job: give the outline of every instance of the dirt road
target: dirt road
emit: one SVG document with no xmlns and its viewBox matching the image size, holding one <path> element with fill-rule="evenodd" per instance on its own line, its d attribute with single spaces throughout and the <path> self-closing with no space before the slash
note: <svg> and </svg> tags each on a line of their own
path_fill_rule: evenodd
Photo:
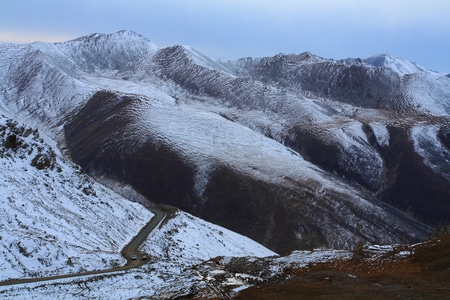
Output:
<svg viewBox="0 0 450 300">
<path fill-rule="evenodd" d="M 4 281 L 0 281 L 0 286 L 14 285 L 19 284 L 54 280 L 78 277 L 92 275 L 98 275 L 122 271 L 138 267 L 148 262 L 148 260 L 143 260 L 142 258 L 143 254 L 138 251 L 138 249 L 148 236 L 168 215 L 168 208 L 162 206 L 150 209 L 154 215 L 152 218 L 129 243 L 122 249 L 121 254 L 128 260 L 125 266 L 102 270 L 98 270 L 79 273 L 61 275 L 45 277 L 18 279 Z M 133 254 L 136 255 L 136 260 L 131 259 Z"/>
</svg>

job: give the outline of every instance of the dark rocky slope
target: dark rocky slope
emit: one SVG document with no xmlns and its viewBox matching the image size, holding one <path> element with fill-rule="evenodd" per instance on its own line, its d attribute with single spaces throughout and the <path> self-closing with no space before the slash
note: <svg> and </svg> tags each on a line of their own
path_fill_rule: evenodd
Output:
<svg viewBox="0 0 450 300">
<path fill-rule="evenodd" d="M 396 95 L 400 92 L 401 80 L 400 76 L 389 69 L 372 67 L 359 60 L 353 60 L 349 62 L 326 60 L 307 52 L 299 55 L 279 54 L 275 56 L 258 59 L 243 59 L 237 62 L 244 68 L 237 69 L 241 76 L 249 76 L 267 84 L 271 84 L 288 89 L 294 92 L 308 92 L 310 96 L 331 98 L 335 100 L 357 106 L 369 108 L 386 108 L 395 102 Z"/>
<path fill-rule="evenodd" d="M 300 294 L 302 299 L 448 299 L 450 295 L 450 288 L 448 279 L 450 275 L 450 257 L 448 249 L 450 245 L 450 234 L 435 237 L 423 243 L 411 246 L 405 245 L 399 245 L 388 251 L 374 251 L 367 247 L 360 247 L 355 251 L 350 259 L 338 259 L 323 263 L 311 264 L 303 268 L 287 268 L 284 274 L 253 286 L 240 292 L 234 299 L 298 299 Z M 236 273 L 251 273 L 252 267 L 244 266 L 236 270 L 232 270 Z M 255 262 L 251 265 L 256 269 L 259 262 Z"/>
</svg>

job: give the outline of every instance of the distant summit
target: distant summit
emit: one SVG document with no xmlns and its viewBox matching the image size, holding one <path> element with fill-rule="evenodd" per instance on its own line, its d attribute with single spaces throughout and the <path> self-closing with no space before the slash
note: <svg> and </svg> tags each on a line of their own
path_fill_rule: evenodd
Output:
<svg viewBox="0 0 450 300">
<path fill-rule="evenodd" d="M 389 54 L 385 53 L 386 54 L 381 54 L 370 57 L 363 60 L 364 62 L 372 65 L 376 67 L 383 67 L 391 69 L 395 72 L 403 75 L 408 74 L 413 74 L 419 72 L 426 71 L 426 69 L 420 66 L 413 62 L 409 61 L 405 59 L 395 58 Z"/>
</svg>

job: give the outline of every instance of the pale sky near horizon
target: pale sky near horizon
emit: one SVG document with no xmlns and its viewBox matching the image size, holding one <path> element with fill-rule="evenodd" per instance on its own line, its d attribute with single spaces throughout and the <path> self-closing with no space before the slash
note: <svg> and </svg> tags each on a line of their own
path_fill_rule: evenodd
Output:
<svg viewBox="0 0 450 300">
<path fill-rule="evenodd" d="M 112 33 L 123 29 L 135 31 L 160 46 L 178 44 L 189 45 L 212 57 L 225 60 L 251 56 L 255 57 L 272 56 L 281 53 L 301 53 L 307 51 L 326 58 L 339 59 L 351 57 L 365 58 L 380 53 L 389 53 L 393 56 L 408 59 L 430 69 L 450 74 L 450 0 L 314 0 L 310 1 L 296 0 L 75 0 L 0 0 L 0 41 L 24 42 L 39 41 L 65 41 L 93 33 Z"/>
</svg>

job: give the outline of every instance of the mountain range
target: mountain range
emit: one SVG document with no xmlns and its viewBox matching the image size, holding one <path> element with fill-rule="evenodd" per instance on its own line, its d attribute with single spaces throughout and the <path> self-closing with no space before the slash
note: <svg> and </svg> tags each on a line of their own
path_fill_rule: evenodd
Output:
<svg viewBox="0 0 450 300">
<path fill-rule="evenodd" d="M 350 250 L 361 244 L 410 244 L 426 240 L 435 228 L 450 223 L 450 78 L 406 60 L 383 54 L 364 59 L 330 60 L 307 52 L 300 54 L 280 54 L 270 57 L 224 61 L 213 59 L 188 46 L 159 47 L 131 30 L 112 34 L 94 34 L 63 43 L 0 44 L 0 106 L 3 146 L 1 154 L 4 176 L 1 193 L 4 209 L 3 227 L 6 231 L 31 237 L 29 245 L 14 239 L 2 231 L 2 251 L 7 258 L 18 251 L 27 257 L 44 253 L 61 253 L 57 261 L 40 262 L 51 266 L 44 272 L 54 272 L 73 256 L 80 257 L 71 247 L 82 247 L 88 254 L 93 243 L 99 244 L 104 266 L 122 259 L 113 255 L 152 214 L 148 211 L 137 216 L 141 207 L 162 204 L 180 208 L 179 218 L 206 222 L 213 232 L 234 231 L 263 245 L 266 249 L 244 240 L 249 250 L 212 251 L 205 259 L 220 255 L 273 255 L 320 247 Z M 65 242 L 59 241 L 64 231 L 92 236 L 84 245 L 74 244 L 65 249 L 50 248 Z M 1 267 L 14 269 L 9 278 L 32 273 L 32 269 L 14 266 L 15 257 Z M 57 234 L 41 227 L 48 223 L 57 224 L 54 219 L 69 225 Z M 86 228 L 70 223 L 101 216 L 105 224 L 86 223 Z M 47 207 L 41 218 L 25 211 L 28 204 L 30 211 Z M 104 228 L 128 229 L 109 236 Z M 74 206 L 76 201 L 82 201 L 74 212 L 62 208 Z M 64 269 L 76 272 L 81 268 L 68 265 Z M 51 247 L 36 240 L 50 240 Z M 113 214 L 102 215 L 113 206 Z M 128 202 L 125 198 L 130 198 L 142 204 Z M 46 221 L 45 215 L 58 216 Z M 35 218 L 42 219 L 38 229 Z"/>
</svg>

